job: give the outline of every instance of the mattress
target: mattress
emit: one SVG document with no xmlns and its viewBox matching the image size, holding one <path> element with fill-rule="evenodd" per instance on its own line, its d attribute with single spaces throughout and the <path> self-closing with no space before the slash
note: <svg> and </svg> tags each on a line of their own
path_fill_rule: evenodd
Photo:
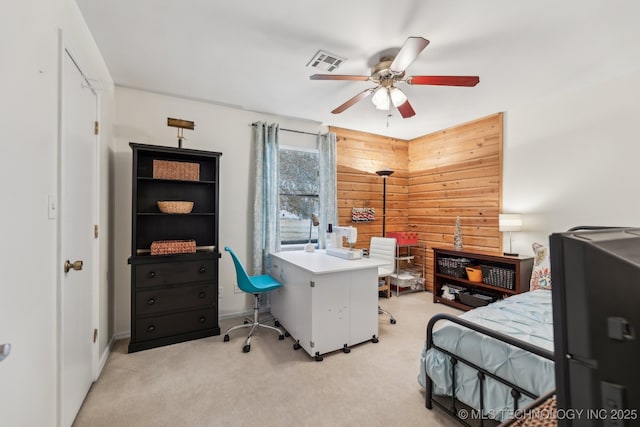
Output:
<svg viewBox="0 0 640 427">
<path fill-rule="evenodd" d="M 541 395 L 555 388 L 554 368 L 553 361 L 541 357 L 464 327 L 447 321 L 441 321 L 433 335 L 434 344 L 463 358 L 535 394 Z M 553 332 L 551 298 L 551 292 L 547 290 L 536 290 L 512 296 L 506 299 L 467 312 L 458 317 L 547 350 L 553 352 Z M 421 386 L 425 388 L 425 373 L 433 380 L 433 395 L 451 395 L 451 364 L 448 357 L 441 352 L 433 348 L 426 351 L 426 344 L 422 351 L 420 370 L 418 380 Z M 490 378 L 486 378 L 484 393 L 486 415 L 501 421 L 509 417 L 513 411 L 513 399 L 509 388 Z M 477 379 L 477 371 L 460 362 L 456 367 L 456 398 L 473 408 L 479 408 L 479 383 Z M 519 408 L 526 406 L 532 399 L 523 396 L 518 403 Z"/>
</svg>

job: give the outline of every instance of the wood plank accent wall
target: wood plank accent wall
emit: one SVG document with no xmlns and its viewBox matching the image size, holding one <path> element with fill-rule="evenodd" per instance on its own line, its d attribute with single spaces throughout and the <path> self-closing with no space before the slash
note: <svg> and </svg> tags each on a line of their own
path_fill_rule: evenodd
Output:
<svg viewBox="0 0 640 427">
<path fill-rule="evenodd" d="M 420 239 L 427 243 L 426 286 L 432 290 L 433 253 L 430 249 L 434 247 L 453 248 L 456 217 L 460 217 L 464 251 L 502 253 L 502 241 L 498 228 L 498 217 L 502 204 L 502 176 L 503 114 L 499 113 L 412 140 L 409 145 L 409 209 L 408 224 L 419 233 Z"/>
<path fill-rule="evenodd" d="M 386 212 L 385 231 L 406 231 L 408 227 L 408 141 L 402 140 L 340 128 L 331 127 L 330 131 L 336 133 L 337 147 L 337 183 L 338 217 L 339 225 L 345 226 L 354 225 L 358 231 L 358 240 L 355 246 L 361 248 L 368 248 L 371 237 L 382 235 L 383 196 L 383 179 L 374 172 L 387 168 L 395 171 L 387 180 L 386 191 Z M 371 207 L 375 209 L 375 221 L 368 223 L 352 223 L 351 211 L 352 207 Z"/>
<path fill-rule="evenodd" d="M 502 241 L 498 228 L 498 217 L 502 204 L 502 181 L 503 113 L 493 115 L 408 141 L 334 127 L 329 129 L 337 135 L 337 189 L 339 225 L 355 225 L 359 231 L 356 247 L 368 247 L 371 236 L 382 236 L 382 211 L 383 179 L 375 174 L 376 170 L 387 168 L 394 170 L 394 174 L 387 178 L 386 231 L 417 231 L 421 242 L 427 246 L 426 260 L 416 256 L 416 264 L 425 263 L 426 288 L 432 290 L 433 247 L 453 248 L 456 217 L 460 217 L 464 250 L 497 253 L 502 253 Z M 369 223 L 351 223 L 351 211 L 352 207 L 374 207 L 376 221 Z"/>
</svg>

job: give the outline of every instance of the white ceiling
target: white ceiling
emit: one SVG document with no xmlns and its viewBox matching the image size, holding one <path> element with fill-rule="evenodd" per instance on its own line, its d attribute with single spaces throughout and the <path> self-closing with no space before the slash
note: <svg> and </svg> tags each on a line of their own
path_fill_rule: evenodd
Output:
<svg viewBox="0 0 640 427">
<path fill-rule="evenodd" d="M 296 0 L 242 1 L 192 0 L 77 0 L 116 84 L 260 112 L 312 120 L 325 124 L 405 139 L 409 139 L 517 106 L 562 91 L 571 91 L 640 69 L 640 24 L 640 0 L 394 0 L 330 0 L 318 1 Z M 407 71 L 407 75 L 479 75 L 481 81 L 476 87 L 402 86 L 417 115 L 405 120 L 394 109 L 387 125 L 387 113 L 374 108 L 369 97 L 336 116 L 329 111 L 374 84 L 360 81 L 310 81 L 309 76 L 320 71 L 305 66 L 319 49 L 348 59 L 334 74 L 368 75 L 381 51 L 401 47 L 408 36 L 422 36 L 431 42 Z"/>
</svg>

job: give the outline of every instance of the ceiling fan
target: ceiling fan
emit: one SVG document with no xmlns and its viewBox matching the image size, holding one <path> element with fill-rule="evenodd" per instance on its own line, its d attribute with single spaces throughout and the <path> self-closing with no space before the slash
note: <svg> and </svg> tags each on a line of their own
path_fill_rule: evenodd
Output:
<svg viewBox="0 0 640 427">
<path fill-rule="evenodd" d="M 412 85 L 428 85 L 461 86 L 472 87 L 479 83 L 479 76 L 410 76 L 405 78 L 405 70 L 417 57 L 430 42 L 422 37 L 409 37 L 395 57 L 381 57 L 379 63 L 374 66 L 370 76 L 317 74 L 310 76 L 310 80 L 343 80 L 366 81 L 374 82 L 376 86 L 369 88 L 358 94 L 333 110 L 334 115 L 342 112 L 373 93 L 372 102 L 378 109 L 389 110 L 391 103 L 397 108 L 403 118 L 413 117 L 415 113 L 405 94 L 394 85 L 397 83 L 402 82 Z"/>
</svg>

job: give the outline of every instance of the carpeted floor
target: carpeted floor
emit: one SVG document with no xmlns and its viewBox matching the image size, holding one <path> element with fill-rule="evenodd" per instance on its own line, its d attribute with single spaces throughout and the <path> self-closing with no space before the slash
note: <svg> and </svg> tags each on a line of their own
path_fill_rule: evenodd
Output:
<svg viewBox="0 0 640 427">
<path fill-rule="evenodd" d="M 227 327 L 240 323 L 243 319 L 228 319 L 221 322 L 222 335 L 218 336 L 127 354 L 127 339 L 117 342 L 100 377 L 92 387 L 74 423 L 74 427 L 125 426 L 190 426 L 456 426 L 456 422 L 437 409 L 429 410 L 424 407 L 424 391 L 417 382 L 420 354 L 425 338 L 426 324 L 432 315 L 440 312 L 460 314 L 458 310 L 439 304 L 432 304 L 432 293 L 420 292 L 380 300 L 380 305 L 395 315 L 398 324 L 392 325 L 386 315 L 379 315 L 379 343 L 366 342 L 353 347 L 349 355 L 339 351 L 327 355 L 318 363 L 303 350 L 293 351 L 293 338 L 280 341 L 272 331 L 262 330 L 253 338 L 250 353 L 241 353 L 246 331 L 236 331 L 225 344 L 222 336 Z"/>
</svg>

